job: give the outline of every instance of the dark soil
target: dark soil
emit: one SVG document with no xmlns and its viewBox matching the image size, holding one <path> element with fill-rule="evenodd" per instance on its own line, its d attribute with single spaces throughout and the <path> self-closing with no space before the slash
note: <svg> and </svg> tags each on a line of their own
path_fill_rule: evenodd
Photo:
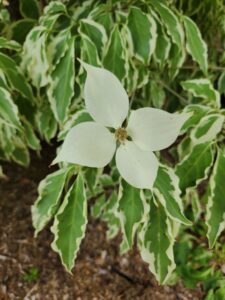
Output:
<svg viewBox="0 0 225 300">
<path fill-rule="evenodd" d="M 4 170 L 9 179 L 0 181 L 0 300 L 11 299 L 40 300 L 72 300 L 129 299 L 168 300 L 179 299 L 186 300 L 190 299 L 195 300 L 203 299 L 201 289 L 189 290 L 179 284 L 175 286 L 158 286 L 154 278 L 148 270 L 147 265 L 141 260 L 137 251 L 133 251 L 123 256 L 119 256 L 118 242 L 119 237 L 111 241 L 106 241 L 106 225 L 98 221 L 90 220 L 87 231 L 86 237 L 82 245 L 72 276 L 65 271 L 60 262 L 58 255 L 53 252 L 50 245 L 53 238 L 50 232 L 47 228 L 35 240 L 31 220 L 30 207 L 36 199 L 38 182 L 48 173 L 52 171 L 48 167 L 54 153 L 53 149 L 46 148 L 42 154 L 43 160 L 33 155 L 30 169 L 24 169 L 15 165 L 4 164 Z"/>
</svg>

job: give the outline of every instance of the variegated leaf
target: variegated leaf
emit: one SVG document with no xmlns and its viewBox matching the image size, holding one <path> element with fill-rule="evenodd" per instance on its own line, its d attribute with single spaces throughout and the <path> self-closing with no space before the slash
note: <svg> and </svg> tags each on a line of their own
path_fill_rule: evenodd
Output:
<svg viewBox="0 0 225 300">
<path fill-rule="evenodd" d="M 183 193 L 187 189 L 185 188 L 191 187 L 197 185 L 201 181 L 207 178 L 209 170 L 213 163 L 214 157 L 214 153 L 213 148 L 211 142 L 205 142 L 207 143 L 198 144 L 193 147 L 191 152 L 186 155 L 183 159 L 176 167 L 176 173 L 180 179 L 180 187 Z"/>
<path fill-rule="evenodd" d="M 103 63 L 104 67 L 113 73 L 121 80 L 126 76 L 127 72 L 127 65 L 125 51 L 124 43 L 117 25 L 115 25 L 114 29 L 113 29 L 108 43 L 103 61 Z"/>
<path fill-rule="evenodd" d="M 40 182 L 38 189 L 38 197 L 31 209 L 32 213 L 32 222 L 35 229 L 35 237 L 43 229 L 52 218 L 56 212 L 60 203 L 60 198 L 62 194 L 66 179 L 71 168 L 65 168 L 67 169 L 62 169 L 54 172 L 50 174 Z"/>
<path fill-rule="evenodd" d="M 182 223 L 186 225 L 191 225 L 191 223 L 185 216 L 183 212 L 184 209 L 181 197 L 181 192 L 179 186 L 179 179 L 175 173 L 171 168 L 164 166 L 160 166 L 158 172 L 156 180 L 154 185 L 153 192 L 155 196 L 155 199 L 161 203 L 169 217 L 170 217 L 176 221 Z"/>
<path fill-rule="evenodd" d="M 57 121 L 61 123 L 66 119 L 70 103 L 74 93 L 75 70 L 74 69 L 74 38 L 70 38 L 68 49 L 65 54 L 55 68 L 51 75 L 50 85 L 48 91 L 48 95 L 52 110 Z"/>
<path fill-rule="evenodd" d="M 14 103 L 9 92 L 5 89 L 1 87 L 0 88 L 0 117 L 9 122 L 9 124 L 13 124 L 15 127 L 20 128 L 21 125 L 18 113 L 18 109 L 16 105 Z"/>
<path fill-rule="evenodd" d="M 219 114 L 211 114 L 206 116 L 201 119 L 199 124 L 192 130 L 190 136 L 194 144 L 198 144 L 207 142 L 215 140 L 218 134 L 222 129 L 224 122 L 225 119 L 223 115 Z"/>
<path fill-rule="evenodd" d="M 191 55 L 194 61 L 196 61 L 199 65 L 202 70 L 205 74 L 207 73 L 208 65 L 208 53 L 207 46 L 202 37 L 199 29 L 192 19 L 186 16 L 184 16 L 183 19 L 186 33 L 187 43 L 187 50 Z"/>
<path fill-rule="evenodd" d="M 86 61 L 85 62 L 95 66 L 100 66 L 100 62 L 96 46 L 90 39 L 88 36 L 82 34 L 81 37 L 81 55 L 80 57 L 82 61 Z"/>
<path fill-rule="evenodd" d="M 118 200 L 117 214 L 120 220 L 126 246 L 126 250 L 128 250 L 132 247 L 134 238 L 136 232 L 138 227 L 148 213 L 149 207 L 146 202 L 145 196 L 142 190 L 135 188 L 124 181 L 121 181 L 120 188 Z"/>
<path fill-rule="evenodd" d="M 106 44 L 108 38 L 104 27 L 100 24 L 90 19 L 82 19 L 81 23 L 80 21 L 80 26 L 79 30 L 80 34 L 86 35 L 92 41 L 96 47 L 99 55 L 101 55 Z"/>
<path fill-rule="evenodd" d="M 145 14 L 142 10 L 137 7 L 131 7 L 129 13 L 127 20 L 127 33 L 129 38 L 128 41 L 130 41 L 129 45 L 137 59 L 146 64 L 148 64 L 150 60 L 151 56 L 154 52 L 156 45 L 157 34 L 156 29 L 156 23 L 153 17 L 150 15 Z"/>
<path fill-rule="evenodd" d="M 188 80 L 181 82 L 181 84 L 182 88 L 190 93 L 194 96 L 197 97 L 202 98 L 208 101 L 209 105 L 211 102 L 212 106 L 220 107 L 220 96 L 218 91 L 214 89 L 213 85 L 212 84 L 209 79 L 194 79 L 192 80 Z"/>
<path fill-rule="evenodd" d="M 54 235 L 54 240 L 52 244 L 53 250 L 59 253 L 62 262 L 67 271 L 71 272 L 74 265 L 74 261 L 76 258 L 81 242 L 84 237 L 87 223 L 87 202 L 85 192 L 84 182 L 83 178 L 81 174 L 79 174 L 76 180 L 71 187 L 67 193 L 55 217 L 53 226 L 52 226 L 51 230 Z"/>
<path fill-rule="evenodd" d="M 35 26 L 29 33 L 26 38 L 23 48 L 21 67 L 25 72 L 27 72 L 34 85 L 38 88 L 45 86 L 49 83 L 48 71 L 49 69 L 49 64 L 47 56 L 47 49 L 46 44 L 48 33 L 44 26 Z"/>
<path fill-rule="evenodd" d="M 155 275 L 159 283 L 164 284 L 166 283 L 175 267 L 174 256 L 173 252 L 174 240 L 171 224 L 161 204 L 156 205 L 152 199 L 150 205 L 150 210 L 149 217 L 148 221 L 144 224 L 142 229 L 139 235 L 140 241 L 139 246 L 142 259 L 149 264 L 149 268 L 151 272 Z"/>
<path fill-rule="evenodd" d="M 217 154 L 217 158 L 208 184 L 207 199 L 206 223 L 208 228 L 207 235 L 210 247 L 213 247 L 218 237 L 225 228 L 225 191 L 224 187 L 225 179 L 225 156 L 223 152 L 219 149 Z"/>
</svg>

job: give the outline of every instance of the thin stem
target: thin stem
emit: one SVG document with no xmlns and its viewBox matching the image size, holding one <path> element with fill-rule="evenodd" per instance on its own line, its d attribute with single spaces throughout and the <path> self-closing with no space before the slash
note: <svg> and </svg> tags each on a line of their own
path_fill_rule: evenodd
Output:
<svg viewBox="0 0 225 300">
<path fill-rule="evenodd" d="M 182 104 L 187 105 L 188 103 L 188 102 L 185 98 L 181 96 L 176 92 L 172 89 L 166 84 L 163 82 L 159 80 L 156 80 L 156 82 L 160 84 L 162 86 L 172 94 L 178 98 L 181 102 Z"/>
</svg>

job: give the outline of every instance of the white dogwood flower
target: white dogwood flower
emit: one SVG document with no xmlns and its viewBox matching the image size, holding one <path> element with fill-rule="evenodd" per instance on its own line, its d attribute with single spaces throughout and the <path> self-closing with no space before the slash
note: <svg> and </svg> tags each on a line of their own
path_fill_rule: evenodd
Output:
<svg viewBox="0 0 225 300">
<path fill-rule="evenodd" d="M 169 147 L 176 139 L 182 126 L 187 119 L 187 114 L 172 114 L 162 110 L 148 107 L 131 111 L 126 128 L 122 125 L 128 116 L 129 106 L 129 100 L 126 92 L 117 77 L 106 69 L 95 67 L 85 63 L 81 63 L 87 72 L 87 76 L 84 88 L 84 96 L 86 108 L 88 112 L 95 121 L 80 123 L 71 129 L 67 135 L 60 151 L 54 162 L 65 162 L 78 164 L 83 166 L 100 168 L 106 166 L 112 159 L 115 153 L 116 164 L 120 174 L 130 185 L 142 189 L 146 188 L 151 189 L 156 178 L 159 163 L 153 151 L 157 151 Z"/>
</svg>

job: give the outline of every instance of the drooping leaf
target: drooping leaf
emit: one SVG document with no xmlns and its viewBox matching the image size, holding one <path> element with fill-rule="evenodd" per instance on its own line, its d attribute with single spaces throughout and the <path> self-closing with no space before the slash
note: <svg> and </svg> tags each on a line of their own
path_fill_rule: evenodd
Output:
<svg viewBox="0 0 225 300">
<path fill-rule="evenodd" d="M 66 119 L 69 106 L 74 93 L 74 80 L 75 76 L 74 63 L 74 38 L 71 38 L 68 48 L 64 56 L 57 65 L 51 75 L 50 85 L 48 91 L 48 95 L 52 110 L 56 119 L 61 123 Z"/>
<path fill-rule="evenodd" d="M 156 24 L 154 18 L 150 15 L 146 15 L 142 10 L 137 7 L 131 7 L 129 13 L 127 21 L 127 26 L 128 34 L 130 37 L 130 46 L 133 52 L 137 59 L 146 64 L 148 64 L 151 56 L 155 50 L 157 34 L 156 31 Z"/>
<path fill-rule="evenodd" d="M 214 154 L 214 153 L 211 142 L 205 142 L 207 143 L 198 144 L 193 147 L 191 152 L 186 155 L 183 159 L 176 167 L 176 173 L 180 179 L 180 188 L 184 193 L 186 189 L 186 188 L 194 186 L 199 182 L 202 180 L 206 179 L 207 176 L 210 168 L 213 162 Z"/>
<path fill-rule="evenodd" d="M 207 46 L 202 37 L 199 29 L 192 19 L 186 16 L 184 16 L 183 19 L 186 33 L 187 41 L 187 50 L 191 55 L 194 61 L 196 61 L 199 65 L 202 70 L 205 74 L 207 73 L 208 63 L 208 61 Z"/>
<path fill-rule="evenodd" d="M 164 167 L 159 167 L 158 173 L 154 186 L 153 192 L 157 201 L 159 201 L 164 208 L 166 213 L 173 219 L 178 222 L 182 223 L 186 225 L 190 225 L 191 223 L 185 216 L 183 212 L 184 208 L 183 207 L 181 196 L 181 192 L 179 186 L 179 178 L 178 178 L 173 170 L 167 167 L 163 166 Z"/>
<path fill-rule="evenodd" d="M 133 243 L 135 233 L 139 225 L 145 216 L 148 212 L 148 206 L 146 202 L 144 194 L 142 190 L 135 188 L 124 181 L 122 181 L 120 187 L 119 197 L 118 202 L 118 216 L 120 220 L 124 236 L 125 241 L 127 245 L 127 250 L 131 248 Z"/>
<path fill-rule="evenodd" d="M 160 204 L 157 207 L 152 199 L 149 206 L 150 207 L 149 220 L 145 223 L 139 236 L 141 242 L 139 244 L 141 256 L 143 260 L 149 264 L 149 268 L 151 272 L 155 275 L 159 283 L 163 284 L 167 281 L 175 267 L 174 257 L 173 252 L 174 239 L 172 233 L 171 225 L 163 208 Z"/>
<path fill-rule="evenodd" d="M 15 41 L 6 39 L 7 38 L 1 37 L 0 38 L 0 48 L 4 48 L 13 50 L 18 51 L 22 50 L 21 49 L 21 45 Z"/>
<path fill-rule="evenodd" d="M 27 143 L 27 144 L 31 149 L 36 150 L 40 150 L 41 148 L 40 142 L 36 135 L 32 126 L 24 117 L 22 122 L 23 124 L 23 126 L 25 139 Z"/>
<path fill-rule="evenodd" d="M 207 200 L 206 223 L 208 228 L 207 235 L 210 247 L 213 247 L 218 237 L 225 228 L 225 191 L 224 187 L 225 179 L 225 156 L 223 152 L 219 149 L 217 154 L 217 158 L 208 184 Z"/>
<path fill-rule="evenodd" d="M 75 182 L 67 193 L 60 208 L 55 217 L 53 225 L 51 229 L 55 237 L 52 246 L 53 250 L 59 253 L 62 262 L 66 269 L 70 272 L 74 265 L 74 261 L 76 257 L 82 240 L 84 236 L 87 222 L 87 203 L 86 199 L 83 176 L 79 174 Z"/>
<path fill-rule="evenodd" d="M 13 90 L 15 90 L 19 92 L 25 97 L 31 101 L 34 99 L 31 87 L 30 87 L 22 73 L 21 73 L 14 60 L 8 56 L 2 53 L 0 53 L 0 68 L 2 69 L 6 76 Z"/>
<path fill-rule="evenodd" d="M 38 197 L 31 209 L 32 213 L 32 222 L 35 229 L 35 237 L 43 229 L 55 214 L 60 202 L 60 198 L 62 194 L 66 179 L 71 168 L 65 168 L 67 169 L 62 169 L 54 172 L 45 177 L 40 183 L 38 189 Z"/>
<path fill-rule="evenodd" d="M 1 87 L 0 88 L 0 116 L 4 119 L 8 121 L 14 125 L 15 127 L 19 127 L 19 129 L 21 125 L 18 113 L 18 109 L 16 105 L 14 103 L 9 92 L 5 89 Z"/>
</svg>

